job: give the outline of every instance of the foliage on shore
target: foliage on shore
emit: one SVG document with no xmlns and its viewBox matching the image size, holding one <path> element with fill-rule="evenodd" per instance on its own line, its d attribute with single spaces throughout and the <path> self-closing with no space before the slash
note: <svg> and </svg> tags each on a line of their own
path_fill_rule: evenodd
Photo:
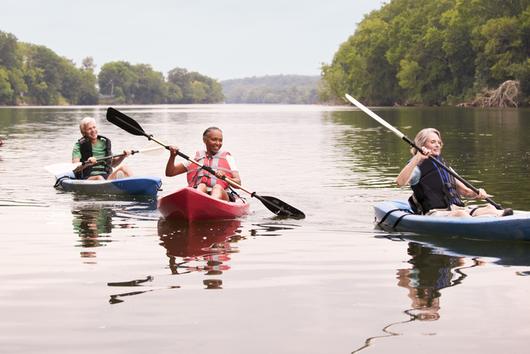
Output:
<svg viewBox="0 0 530 354">
<path fill-rule="evenodd" d="M 332 63 L 322 65 L 323 80 L 319 94 L 323 100 L 341 102 L 344 93 L 349 93 L 371 105 L 449 105 L 474 101 L 481 92 L 487 92 L 499 88 L 507 80 L 517 81 L 520 85 L 514 103 L 528 106 L 530 94 L 530 0 L 392 0 L 379 10 L 371 12 L 360 22 L 355 32 L 335 53 Z"/>
<path fill-rule="evenodd" d="M 111 104 L 151 104 L 174 103 L 206 103 L 221 102 L 223 98 L 222 89 L 219 82 L 206 76 L 177 67 L 169 72 L 166 80 L 163 74 L 154 70 L 150 65 L 142 64 L 133 65 L 124 61 L 111 62 L 103 65 L 97 77 L 92 57 L 85 58 L 79 69 L 71 60 L 60 56 L 45 46 L 19 42 L 13 34 L 0 31 L 0 105 L 91 105 L 100 103 Z"/>
</svg>

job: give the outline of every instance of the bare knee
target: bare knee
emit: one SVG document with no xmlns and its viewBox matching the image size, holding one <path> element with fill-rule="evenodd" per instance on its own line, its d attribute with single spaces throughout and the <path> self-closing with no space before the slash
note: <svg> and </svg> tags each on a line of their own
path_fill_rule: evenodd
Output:
<svg viewBox="0 0 530 354">
<path fill-rule="evenodd" d="M 207 193 L 207 188 L 206 184 L 202 183 L 201 183 L 195 188 L 199 191 L 205 193 Z"/>
<path fill-rule="evenodd" d="M 471 216 L 468 211 L 464 210 L 453 210 L 452 212 L 451 210 L 450 216 L 459 217 L 469 217 Z"/>
<path fill-rule="evenodd" d="M 215 185 L 213 188 L 211 193 L 212 197 L 223 200 L 229 200 L 228 195 L 224 189 L 219 185 Z"/>
</svg>

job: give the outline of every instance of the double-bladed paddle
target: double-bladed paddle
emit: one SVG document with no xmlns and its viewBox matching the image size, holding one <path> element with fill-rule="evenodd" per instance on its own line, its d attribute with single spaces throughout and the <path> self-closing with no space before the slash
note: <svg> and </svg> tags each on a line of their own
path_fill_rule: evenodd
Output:
<svg viewBox="0 0 530 354">
<path fill-rule="evenodd" d="M 348 94 L 345 94 L 346 99 L 381 124 L 391 131 L 396 135 L 418 151 L 423 153 L 422 149 L 417 146 L 412 140 L 398 130 L 380 117 L 361 103 L 354 98 Z M 470 183 L 444 164 L 432 156 L 428 156 L 435 164 L 444 169 L 450 174 L 476 193 L 479 194 L 479 190 L 472 185 Z M 488 196 L 485 200 L 495 207 L 497 209 L 501 211 L 502 207 L 491 199 Z"/>
<path fill-rule="evenodd" d="M 58 175 L 70 172 L 81 166 L 86 165 L 86 162 L 81 162 L 77 163 L 60 163 L 44 166 L 45 169 L 52 174 Z M 156 146 L 157 147 L 152 147 L 139 150 L 132 150 L 131 155 L 139 153 L 145 153 L 154 152 L 162 150 L 162 147 Z M 96 159 L 96 163 L 102 162 L 106 160 L 118 157 L 124 156 L 126 154 L 122 153 L 123 154 L 119 154 L 111 155 Z"/>
<path fill-rule="evenodd" d="M 305 214 L 301 211 L 277 198 L 270 196 L 261 196 L 253 192 L 249 191 L 234 181 L 224 175 L 222 179 L 231 185 L 247 193 L 252 197 L 254 197 L 262 202 L 265 207 L 278 216 L 283 217 L 288 217 L 297 219 L 301 219 L 305 218 Z M 169 146 L 157 140 L 151 135 L 145 132 L 138 122 L 125 114 L 111 107 L 107 108 L 107 120 L 126 131 L 134 135 L 145 137 L 164 147 L 169 150 Z M 211 167 L 202 165 L 185 154 L 177 150 L 177 155 L 187 160 L 212 174 L 216 173 Z"/>
</svg>

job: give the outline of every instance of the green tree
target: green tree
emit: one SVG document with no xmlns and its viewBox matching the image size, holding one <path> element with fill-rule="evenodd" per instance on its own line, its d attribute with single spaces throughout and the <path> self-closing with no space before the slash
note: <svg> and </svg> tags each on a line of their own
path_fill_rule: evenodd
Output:
<svg viewBox="0 0 530 354">
<path fill-rule="evenodd" d="M 137 83 L 138 77 L 135 71 L 130 63 L 123 61 L 105 63 L 101 68 L 98 78 L 100 93 L 104 95 L 114 96 L 123 103 L 134 103 L 134 87 Z"/>
<path fill-rule="evenodd" d="M 524 82 L 530 43 L 530 0 L 393 0 L 380 9 L 369 14 L 359 24 L 354 34 L 339 47 L 331 64 L 322 65 L 322 78 L 324 82 L 320 87 L 320 96 L 330 100 L 340 100 L 345 92 L 349 92 L 371 104 L 383 104 L 402 103 L 437 105 L 469 98 L 485 88 L 491 88 L 507 80 L 518 78 L 523 88 L 527 86 Z"/>
<path fill-rule="evenodd" d="M 11 104 L 13 101 L 13 97 L 14 91 L 11 86 L 9 78 L 9 74 L 7 70 L 4 68 L 0 67 L 0 104 Z"/>
<path fill-rule="evenodd" d="M 154 71 L 150 65 L 138 64 L 133 67 L 133 69 L 137 78 L 137 82 L 133 85 L 132 89 L 134 97 L 134 103 L 147 104 L 156 104 L 165 103 L 167 94 L 167 87 L 162 73 Z"/>
</svg>

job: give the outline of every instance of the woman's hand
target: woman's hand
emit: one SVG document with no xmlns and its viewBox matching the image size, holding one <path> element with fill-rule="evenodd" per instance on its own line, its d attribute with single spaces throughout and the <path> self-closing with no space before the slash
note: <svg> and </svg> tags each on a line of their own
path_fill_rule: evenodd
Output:
<svg viewBox="0 0 530 354">
<path fill-rule="evenodd" d="M 421 153 L 419 150 L 415 156 L 417 159 L 417 161 L 423 161 L 427 159 L 432 155 L 432 151 L 424 146 L 420 148 L 422 149 Z"/>
<path fill-rule="evenodd" d="M 473 192 L 475 199 L 479 199 L 484 200 L 484 199 L 492 197 L 492 195 L 489 195 L 484 189 L 480 188 L 478 194 L 474 192 Z"/>
<path fill-rule="evenodd" d="M 176 146 L 168 146 L 168 147 L 170 154 L 171 157 L 175 157 L 177 154 L 179 150 L 180 149 Z"/>
<path fill-rule="evenodd" d="M 215 172 L 215 176 L 220 179 L 223 179 L 225 175 L 226 174 L 222 171 L 218 170 Z"/>
</svg>

